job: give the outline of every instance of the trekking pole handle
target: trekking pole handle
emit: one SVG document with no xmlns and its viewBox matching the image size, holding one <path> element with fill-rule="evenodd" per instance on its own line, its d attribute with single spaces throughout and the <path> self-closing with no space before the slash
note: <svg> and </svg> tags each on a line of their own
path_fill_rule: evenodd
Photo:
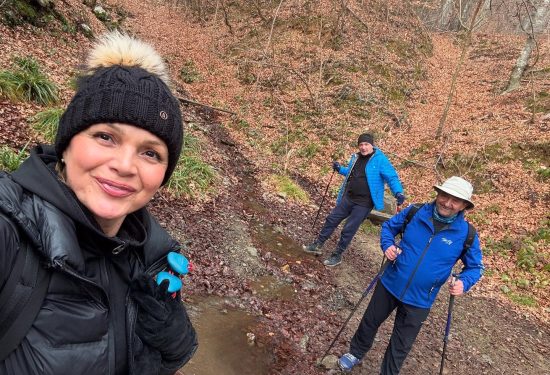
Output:
<svg viewBox="0 0 550 375">
<path fill-rule="evenodd" d="M 169 284 L 167 291 L 170 293 L 175 293 L 182 288 L 183 284 L 180 278 L 193 270 L 193 264 L 189 262 L 187 258 L 181 254 L 176 252 L 168 252 L 167 259 L 169 267 L 168 271 L 162 271 L 157 274 L 156 281 L 159 286 L 164 280 L 168 280 Z"/>
</svg>

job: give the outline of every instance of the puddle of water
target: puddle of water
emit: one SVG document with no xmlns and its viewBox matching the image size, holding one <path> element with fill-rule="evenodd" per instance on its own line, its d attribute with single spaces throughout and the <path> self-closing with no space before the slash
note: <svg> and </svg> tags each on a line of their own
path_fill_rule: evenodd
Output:
<svg viewBox="0 0 550 375">
<path fill-rule="evenodd" d="M 184 375 L 268 375 L 269 367 L 273 360 L 272 356 L 265 347 L 260 347 L 251 340 L 250 335 L 254 333 L 258 318 L 240 310 L 223 308 L 219 299 L 210 297 L 205 299 L 194 298 L 195 303 L 189 304 L 190 317 L 197 332 L 199 343 L 198 349 L 194 356 L 178 373 Z"/>
<path fill-rule="evenodd" d="M 256 292 L 257 295 L 265 299 L 275 299 L 287 301 L 293 299 L 296 293 L 295 289 L 291 284 L 279 281 L 277 278 L 271 275 L 266 275 L 268 276 L 263 276 L 252 282 L 250 284 L 251 289 Z"/>
<path fill-rule="evenodd" d="M 253 238 L 255 243 L 257 243 L 259 248 L 268 251 L 286 259 L 295 261 L 303 259 L 304 253 L 301 245 L 289 237 L 279 232 L 269 225 L 262 225 L 252 220 L 249 224 L 251 229 L 251 235 Z"/>
</svg>

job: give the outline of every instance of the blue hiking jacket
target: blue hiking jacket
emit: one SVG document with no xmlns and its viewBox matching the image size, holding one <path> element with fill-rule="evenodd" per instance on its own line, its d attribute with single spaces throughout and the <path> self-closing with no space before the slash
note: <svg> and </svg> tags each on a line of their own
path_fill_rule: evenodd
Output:
<svg viewBox="0 0 550 375">
<path fill-rule="evenodd" d="M 471 246 L 466 253 L 462 254 L 463 248 L 468 232 L 468 224 L 464 218 L 464 213 L 460 212 L 455 220 L 436 234 L 433 226 L 432 215 L 435 203 L 433 202 L 419 209 L 407 225 L 401 241 L 398 246 L 403 250 L 394 263 L 387 268 L 380 280 L 386 289 L 393 295 L 404 303 L 423 308 L 431 307 L 441 287 L 448 279 L 456 262 L 461 259 L 464 266 L 458 276 L 464 285 L 464 292 L 468 291 L 480 278 L 484 269 L 482 262 L 482 254 L 477 233 Z M 385 222 L 382 226 L 380 243 L 382 251 L 395 244 L 395 236 L 401 231 L 408 212 L 412 206 L 405 209 Z"/>
<path fill-rule="evenodd" d="M 403 188 L 395 169 L 384 153 L 379 149 L 375 147 L 374 153 L 368 161 L 365 168 L 365 172 L 373 203 L 375 209 L 380 211 L 384 209 L 384 183 L 387 183 L 394 196 L 396 193 L 403 193 Z M 337 201 L 338 205 L 345 191 L 349 176 L 353 168 L 358 157 L 358 153 L 354 153 L 347 164 L 347 167 L 341 166 L 338 172 L 345 177 L 338 194 Z"/>
</svg>

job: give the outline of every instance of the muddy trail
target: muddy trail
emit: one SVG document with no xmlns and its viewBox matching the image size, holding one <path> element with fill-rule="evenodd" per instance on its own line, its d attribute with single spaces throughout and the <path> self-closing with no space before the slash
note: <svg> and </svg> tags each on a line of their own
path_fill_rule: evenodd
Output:
<svg viewBox="0 0 550 375">
<path fill-rule="evenodd" d="M 201 126 L 212 147 L 226 162 L 219 166 L 226 187 L 210 204 L 193 206 L 165 198 L 154 200 L 152 209 L 161 220 L 186 246 L 185 252 L 196 265 L 196 270 L 187 280 L 186 302 L 200 339 L 200 346 L 196 356 L 178 373 L 187 375 L 234 374 L 330 374 L 339 372 L 332 368 L 336 356 L 344 353 L 370 297 L 361 304 L 327 358 L 329 369 L 317 366 L 317 362 L 326 350 L 379 268 L 381 259 L 377 236 L 359 233 L 346 253 L 342 264 L 334 268 L 326 268 L 320 263 L 336 244 L 336 234 L 326 243 L 324 256 L 318 257 L 302 252 L 302 246 L 314 236 L 310 227 L 316 212 L 316 208 L 299 206 L 262 192 L 253 167 L 240 152 L 238 147 L 223 127 L 213 118 L 208 118 Z M 519 313 L 495 300 L 474 292 L 456 299 L 444 374 L 550 374 L 550 328 L 524 313 Z M 402 370 L 403 374 L 439 374 L 443 336 L 447 315 L 448 295 L 444 287 Z M 354 374 L 376 374 L 391 332 L 391 318 L 381 327 L 373 348 Z M 332 205 L 331 201 L 325 204 L 317 228 Z M 303 185 L 320 200 L 311 182 Z"/>
</svg>

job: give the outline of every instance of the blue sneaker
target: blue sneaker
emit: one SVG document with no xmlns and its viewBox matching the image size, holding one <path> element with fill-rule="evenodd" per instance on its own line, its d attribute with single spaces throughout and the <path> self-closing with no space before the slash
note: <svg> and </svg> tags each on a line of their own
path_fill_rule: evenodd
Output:
<svg viewBox="0 0 550 375">
<path fill-rule="evenodd" d="M 353 368 L 361 362 L 361 360 L 357 358 L 353 355 L 351 353 L 347 353 L 338 359 L 338 365 L 342 371 L 346 372 L 350 372 Z"/>
</svg>

